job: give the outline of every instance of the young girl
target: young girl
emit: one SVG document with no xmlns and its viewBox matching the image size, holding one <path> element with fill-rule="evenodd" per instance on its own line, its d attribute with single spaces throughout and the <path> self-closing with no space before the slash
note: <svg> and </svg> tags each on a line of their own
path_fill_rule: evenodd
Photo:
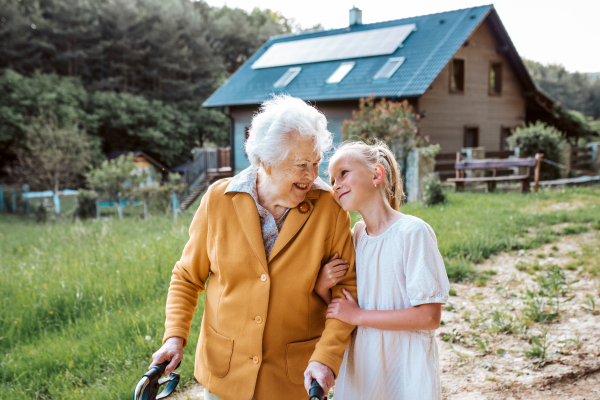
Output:
<svg viewBox="0 0 600 400">
<path fill-rule="evenodd" d="M 402 196 L 402 186 L 397 162 L 385 144 L 346 143 L 333 155 L 329 165 L 329 171 L 336 200 L 345 211 L 358 211 L 364 219 L 352 229 L 356 255 L 356 267 L 358 291 L 358 302 L 345 292 L 346 299 L 335 299 L 329 303 L 327 318 L 334 318 L 357 326 L 345 355 L 336 384 L 335 399 L 344 400 L 394 399 L 417 400 L 441 400 L 440 374 L 437 348 L 434 333 L 439 326 L 441 314 L 441 305 L 447 301 L 449 285 L 442 258 L 437 247 L 436 237 L 431 227 L 421 219 L 399 212 Z M 326 277 L 340 275 L 340 260 L 331 260 L 319 275 L 319 281 L 324 281 Z M 318 281 L 318 288 L 324 285 Z"/>
</svg>

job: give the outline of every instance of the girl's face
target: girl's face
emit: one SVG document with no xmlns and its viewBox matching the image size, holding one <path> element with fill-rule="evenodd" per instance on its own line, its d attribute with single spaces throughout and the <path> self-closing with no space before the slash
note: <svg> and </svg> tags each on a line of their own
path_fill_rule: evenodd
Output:
<svg viewBox="0 0 600 400">
<path fill-rule="evenodd" d="M 383 179 L 383 167 L 378 165 L 372 170 L 354 156 L 350 154 L 335 156 L 329 166 L 329 172 L 336 202 L 346 211 L 358 211 L 362 209 L 374 199 L 381 196 L 381 192 L 380 187 L 375 187 L 375 184 L 380 184 Z"/>
</svg>

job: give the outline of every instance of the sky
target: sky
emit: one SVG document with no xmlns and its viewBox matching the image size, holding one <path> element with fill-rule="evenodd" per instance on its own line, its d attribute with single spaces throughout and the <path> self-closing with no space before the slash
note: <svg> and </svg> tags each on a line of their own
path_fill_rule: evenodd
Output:
<svg viewBox="0 0 600 400">
<path fill-rule="evenodd" d="M 523 57 L 546 64 L 562 64 L 569 72 L 600 72 L 600 0 L 571 0 L 567 1 L 547 0 L 495 0 L 494 5 L 519 54 Z M 417 1 L 395 0 L 212 0 L 204 0 L 209 4 L 215 6 L 225 5 L 250 11 L 255 7 L 277 11 L 287 18 L 292 18 L 305 29 L 320 23 L 328 30 L 348 26 L 348 10 L 354 5 L 362 10 L 363 23 L 372 23 L 490 4 L 486 1 L 460 0 L 423 0 Z"/>
</svg>

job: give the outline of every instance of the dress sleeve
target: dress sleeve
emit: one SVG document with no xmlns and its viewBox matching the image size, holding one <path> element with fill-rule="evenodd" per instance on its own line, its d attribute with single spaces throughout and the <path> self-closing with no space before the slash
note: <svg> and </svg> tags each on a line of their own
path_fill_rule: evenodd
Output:
<svg viewBox="0 0 600 400">
<path fill-rule="evenodd" d="M 432 228 L 426 223 L 419 220 L 415 227 L 409 233 L 404 244 L 405 253 L 404 271 L 406 279 L 406 286 L 409 299 L 412 306 L 430 303 L 444 303 L 448 300 L 449 292 L 449 284 L 443 260 L 437 246 L 437 242 L 435 234 Z"/>
</svg>

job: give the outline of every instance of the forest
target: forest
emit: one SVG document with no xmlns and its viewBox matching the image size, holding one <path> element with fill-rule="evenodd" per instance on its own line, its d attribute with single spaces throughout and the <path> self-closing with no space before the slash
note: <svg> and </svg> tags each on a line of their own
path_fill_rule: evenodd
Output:
<svg viewBox="0 0 600 400">
<path fill-rule="evenodd" d="M 55 129 L 68 128 L 89 145 L 90 166 L 98 165 L 108 152 L 127 150 L 143 151 L 170 168 L 189 161 L 191 148 L 210 144 L 225 147 L 228 143 L 228 120 L 225 110 L 203 109 L 202 102 L 232 74 L 272 35 L 303 32 L 293 19 L 269 10 L 255 8 L 252 12 L 226 7 L 211 7 L 203 1 L 175 0 L 0 0 L 0 178 L 8 184 L 16 180 L 10 177 L 33 128 L 42 125 Z M 600 130 L 600 99 L 600 76 L 569 72 L 559 65 L 543 65 L 534 61 L 524 61 L 541 89 L 567 107 L 585 115 L 596 130 Z M 320 25 L 310 29 L 323 29 Z"/>
</svg>

